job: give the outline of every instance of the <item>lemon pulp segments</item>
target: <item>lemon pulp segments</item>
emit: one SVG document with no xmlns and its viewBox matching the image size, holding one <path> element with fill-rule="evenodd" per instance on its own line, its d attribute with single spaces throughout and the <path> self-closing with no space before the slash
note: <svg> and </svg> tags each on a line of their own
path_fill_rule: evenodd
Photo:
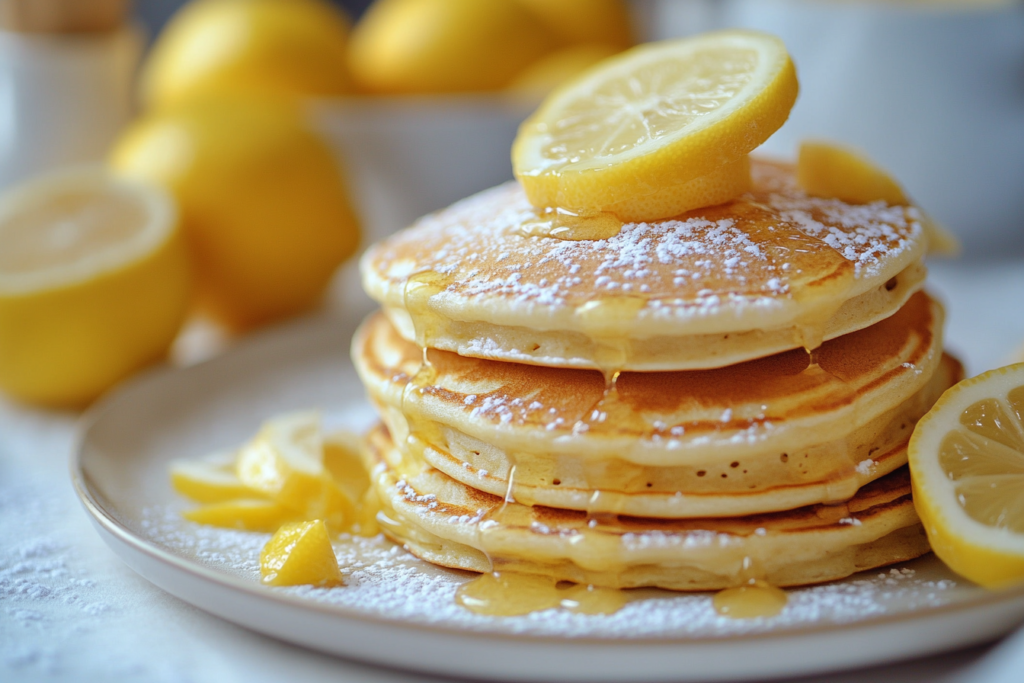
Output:
<svg viewBox="0 0 1024 683">
<path fill-rule="evenodd" d="M 994 370 L 963 382 L 950 389 L 915 429 L 908 452 L 913 480 L 915 502 L 935 553 L 955 571 L 981 585 L 999 587 L 1024 580 L 1024 363 Z"/>
<path fill-rule="evenodd" d="M 1021 417 L 1024 412 L 1024 387 L 1018 387 L 1007 395 L 1005 401 L 994 398 L 980 400 L 966 408 L 960 415 L 959 426 L 952 429 L 941 442 L 939 456 L 942 469 L 953 482 L 958 501 L 970 517 L 987 526 L 1009 529 L 1017 533 L 1024 532 L 1024 433 L 1021 428 Z"/>
<path fill-rule="evenodd" d="M 712 173 L 745 155 L 766 140 L 787 118 L 798 91 L 795 69 L 782 42 L 774 37 L 750 31 L 724 31 L 685 39 L 641 46 L 605 61 L 553 94 L 521 127 L 513 148 L 513 167 L 531 202 L 540 207 L 556 206 L 576 210 L 602 210 L 615 203 L 634 200 Z"/>
</svg>

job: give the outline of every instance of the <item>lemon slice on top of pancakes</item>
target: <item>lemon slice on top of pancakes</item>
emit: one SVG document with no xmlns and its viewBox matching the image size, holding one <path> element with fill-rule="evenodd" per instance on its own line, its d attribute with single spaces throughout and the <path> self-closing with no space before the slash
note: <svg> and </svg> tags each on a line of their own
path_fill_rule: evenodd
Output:
<svg viewBox="0 0 1024 683">
<path fill-rule="evenodd" d="M 748 176 L 742 160 L 785 122 L 798 94 L 796 71 L 781 39 L 752 31 L 731 30 L 638 47 L 603 62 L 555 93 L 522 125 L 512 151 L 514 169 L 532 204 L 541 207 L 554 207 L 583 212 L 610 212 L 624 220 L 653 220 L 727 200 L 730 196 L 716 197 L 724 192 L 741 193 Z"/>
<path fill-rule="evenodd" d="M 1024 581 L 1024 363 L 990 371 L 960 383 L 948 390 L 916 427 L 908 451 L 913 483 L 915 505 L 924 525 L 934 552 L 956 572 L 981 585 L 996 588 Z"/>
</svg>

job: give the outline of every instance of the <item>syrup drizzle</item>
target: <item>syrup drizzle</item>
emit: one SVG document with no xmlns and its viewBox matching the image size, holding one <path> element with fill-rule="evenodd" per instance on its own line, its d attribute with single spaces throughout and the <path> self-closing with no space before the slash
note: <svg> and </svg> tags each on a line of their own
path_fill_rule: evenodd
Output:
<svg viewBox="0 0 1024 683">
<path fill-rule="evenodd" d="M 455 601 L 474 612 L 493 615 L 515 615 L 555 608 L 590 614 L 613 613 L 629 600 L 621 590 L 558 581 L 551 578 L 502 569 L 501 529 L 511 525 L 510 513 L 514 508 L 521 514 L 529 509 L 513 505 L 517 464 L 511 456 L 507 488 L 502 504 L 486 512 L 476 527 L 480 544 L 492 569 L 460 587 Z M 630 343 L 623 331 L 648 302 L 644 297 L 620 296 L 587 302 L 576 309 L 582 329 L 595 341 L 597 359 L 606 384 L 601 397 L 574 426 L 574 433 L 587 431 L 593 423 L 606 421 L 621 405 L 617 387 L 620 374 L 630 359 Z M 404 390 L 402 412 L 410 422 L 406 445 L 417 454 L 429 443 L 443 444 L 438 424 L 417 418 L 405 407 L 411 392 L 422 392 L 436 382 L 436 371 L 427 354 L 434 328 L 428 299 L 442 290 L 442 275 L 429 271 L 409 277 L 404 291 L 405 308 L 413 322 L 416 341 L 423 353 L 420 367 Z M 717 593 L 712 601 L 717 613 L 733 618 L 768 617 L 779 613 L 786 605 L 786 593 L 757 577 L 749 557 L 744 559 L 737 585 Z M 587 532 L 579 535 L 579 544 L 586 544 L 589 537 L 617 524 L 622 497 L 611 496 L 595 488 L 587 503 Z M 565 222 L 564 218 L 547 220 L 546 227 L 527 222 L 532 235 L 546 234 L 561 239 L 594 239 L 595 230 L 611 230 L 610 223 L 592 219 Z M 826 323 L 836 311 L 820 309 L 800 322 L 798 332 L 805 348 L 811 351 L 821 346 Z M 381 525 L 408 534 L 411 529 L 380 512 Z M 821 372 L 818 353 L 811 353 L 808 370 Z M 585 473 L 600 463 L 586 463 Z M 835 500 L 848 492 L 836 490 Z M 426 536 L 416 542 L 431 542 Z"/>
<path fill-rule="evenodd" d="M 601 212 L 589 213 L 576 213 L 563 208 L 550 207 L 538 211 L 535 216 L 522 222 L 517 228 L 518 233 L 525 237 L 546 237 L 568 241 L 599 240 L 612 238 L 622 232 L 623 222 L 611 214 Z"/>
</svg>

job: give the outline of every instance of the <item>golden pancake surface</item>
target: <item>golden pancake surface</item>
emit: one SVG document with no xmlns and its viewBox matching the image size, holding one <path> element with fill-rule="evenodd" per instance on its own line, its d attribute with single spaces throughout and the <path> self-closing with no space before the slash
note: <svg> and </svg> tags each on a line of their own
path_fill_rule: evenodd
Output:
<svg viewBox="0 0 1024 683">
<path fill-rule="evenodd" d="M 771 162 L 753 161 L 754 190 L 732 202 L 691 212 L 675 219 L 617 226 L 600 239 L 563 239 L 536 228 L 545 221 L 514 182 L 489 190 L 430 216 L 370 249 L 361 262 L 364 287 L 382 306 L 400 334 L 408 340 L 467 356 L 548 366 L 652 371 L 720 367 L 798 347 L 815 348 L 821 341 L 864 328 L 896 312 L 923 283 L 924 269 L 920 262 L 928 244 L 915 207 L 878 204 L 858 205 L 807 196 L 796 187 L 793 167 Z"/>
<path fill-rule="evenodd" d="M 905 443 L 916 421 L 962 373 L 957 362 L 941 354 L 941 306 L 920 292 L 892 317 L 863 330 L 825 343 L 812 357 L 801 349 L 718 370 L 620 374 L 610 392 L 599 372 L 549 368 L 469 358 L 442 351 L 428 350 L 429 370 L 421 371 L 421 349 L 403 339 L 380 313 L 370 318 L 356 336 L 352 353 L 359 374 L 399 446 L 460 481 L 493 494 L 504 495 L 515 472 L 511 492 L 518 501 L 581 510 L 661 517 L 723 516 L 749 514 L 848 499 L 862 485 L 906 463 Z"/>
</svg>

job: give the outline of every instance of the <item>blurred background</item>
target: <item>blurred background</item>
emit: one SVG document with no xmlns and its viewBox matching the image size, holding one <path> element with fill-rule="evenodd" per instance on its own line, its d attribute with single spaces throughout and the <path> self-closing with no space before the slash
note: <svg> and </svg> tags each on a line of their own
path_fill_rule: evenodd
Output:
<svg viewBox="0 0 1024 683">
<path fill-rule="evenodd" d="M 782 36 L 798 65 L 802 91 L 789 123 L 763 148 L 766 153 L 792 158 L 801 138 L 823 137 L 858 147 L 900 179 L 913 197 L 962 238 L 965 258 L 1024 256 L 1024 2 L 986 0 L 635 0 L 629 3 L 636 41 L 661 40 L 724 27 L 749 27 Z M 361 188 L 383 233 L 402 226 L 412 218 L 513 176 L 507 153 L 518 121 L 532 109 L 533 101 L 518 107 L 478 101 L 422 110 L 424 137 L 443 149 L 463 134 L 468 155 L 457 155 L 446 168 L 400 168 L 402 159 L 376 157 L 381 137 L 416 135 L 396 104 L 395 110 L 348 113 L 361 119 L 350 124 L 367 138 L 352 135 L 341 112 L 327 118 L 326 127 L 372 168 Z M 184 0 L 137 0 L 135 15 L 151 37 L 157 34 Z M 409 207 L 387 209 L 390 183 L 377 183 L 380 174 L 392 176 L 408 196 Z M 351 18 L 358 21 L 372 0 L 333 0 Z M 395 145 L 408 150 L 405 138 Z M 470 120 L 450 120 L 453 114 Z"/>
<path fill-rule="evenodd" d="M 802 91 L 789 120 L 760 151 L 791 159 L 803 138 L 826 138 L 861 151 L 899 179 L 915 202 L 960 238 L 965 262 L 1024 258 L 1024 1 L 1004 0 L 52 0 L 0 0 L 0 195 L 60 169 L 92 162 L 166 189 L 178 207 L 194 280 L 194 300 L 187 312 L 186 341 L 222 339 L 317 308 L 327 301 L 358 307 L 359 290 L 351 264 L 364 247 L 424 214 L 512 177 L 509 151 L 518 125 L 557 84 L 617 52 L 643 41 L 667 39 L 725 27 L 749 27 L 777 34 L 785 41 L 797 65 Z M 197 358 L 179 338 L 175 352 L 185 361 Z M 0 328 L 0 381 L 3 385 L 4 331 Z"/>
</svg>

